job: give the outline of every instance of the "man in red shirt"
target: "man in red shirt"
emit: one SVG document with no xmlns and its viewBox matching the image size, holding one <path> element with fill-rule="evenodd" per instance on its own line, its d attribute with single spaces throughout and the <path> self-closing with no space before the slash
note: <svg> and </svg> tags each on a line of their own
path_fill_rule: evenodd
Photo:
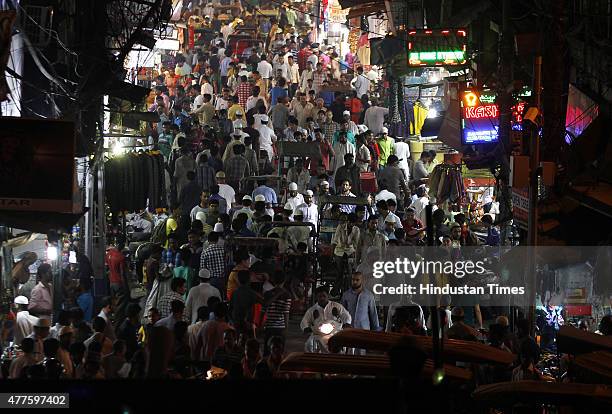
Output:
<svg viewBox="0 0 612 414">
<path fill-rule="evenodd" d="M 126 258 L 122 252 L 125 246 L 125 238 L 121 235 L 116 235 L 116 244 L 108 247 L 105 258 L 105 262 L 108 269 L 111 295 L 115 311 L 115 320 L 121 323 L 125 318 L 125 311 L 127 304 L 127 296 L 128 292 L 127 285 L 127 278 L 128 274 Z"/>
<path fill-rule="evenodd" d="M 248 76 L 242 75 L 240 79 L 240 83 L 236 89 L 236 95 L 238 96 L 239 104 L 243 109 L 246 113 L 246 104 L 249 97 L 252 93 L 252 87 L 248 81 Z"/>
<path fill-rule="evenodd" d="M 300 72 L 305 70 L 307 67 L 307 61 L 308 59 L 312 54 L 313 53 L 310 47 L 311 46 L 306 45 L 298 52 L 297 57 L 297 61 L 299 68 Z"/>
<path fill-rule="evenodd" d="M 334 151 L 332 146 L 327 137 L 326 138 L 320 128 L 315 128 L 315 137 L 316 141 L 319 145 L 321 153 L 321 161 L 324 168 L 326 172 L 330 170 L 330 159 L 334 157 Z M 311 175 L 317 174 L 316 173 L 316 169 L 318 162 L 311 160 Z M 312 170 L 314 169 L 314 174 L 313 174 Z"/>
</svg>

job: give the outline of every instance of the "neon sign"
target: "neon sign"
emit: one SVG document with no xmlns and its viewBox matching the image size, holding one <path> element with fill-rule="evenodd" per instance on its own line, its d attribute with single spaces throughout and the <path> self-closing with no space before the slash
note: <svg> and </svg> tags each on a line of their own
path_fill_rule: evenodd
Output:
<svg viewBox="0 0 612 414">
<path fill-rule="evenodd" d="M 512 109 L 511 129 L 515 131 L 522 131 L 523 129 L 522 125 L 523 119 L 523 115 L 525 108 L 526 103 L 523 101 L 519 101 L 516 105 L 512 106 L 511 111 Z"/>
<path fill-rule="evenodd" d="M 477 131 L 467 131 L 464 136 L 465 142 L 466 144 L 487 143 L 492 143 L 498 141 L 498 127 L 494 127 L 494 129 Z"/>
<path fill-rule="evenodd" d="M 472 119 L 491 118 L 495 118 L 499 116 L 499 107 L 494 104 L 492 105 L 484 105 L 464 108 L 464 114 L 463 112 L 464 119 Z"/>
<path fill-rule="evenodd" d="M 420 29 L 408 31 L 408 35 L 407 49 L 408 55 L 408 67 L 436 66 L 455 66 L 465 64 L 467 59 L 467 32 L 464 30 L 451 29 L 441 30 Z"/>
<path fill-rule="evenodd" d="M 491 103 L 491 94 L 481 94 L 471 91 L 465 91 L 460 102 L 461 106 L 461 121 L 462 141 L 463 145 L 494 143 L 498 141 L 499 137 L 499 117 L 500 113 L 498 105 Z"/>
</svg>

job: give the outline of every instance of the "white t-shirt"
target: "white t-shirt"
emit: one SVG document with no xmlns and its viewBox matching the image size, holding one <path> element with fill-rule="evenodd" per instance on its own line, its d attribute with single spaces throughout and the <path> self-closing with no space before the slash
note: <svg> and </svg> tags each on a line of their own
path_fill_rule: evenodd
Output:
<svg viewBox="0 0 612 414">
<path fill-rule="evenodd" d="M 422 197 L 417 199 L 417 200 L 413 202 L 411 206 L 415 211 L 415 217 L 419 219 L 422 223 L 426 224 L 426 207 L 429 203 L 429 198 L 426 196 Z M 434 207 L 431 211 L 435 210 L 435 206 Z"/>
<path fill-rule="evenodd" d="M 192 111 L 194 111 L 198 108 L 203 105 L 203 99 L 204 99 L 203 95 L 199 95 L 195 97 L 195 98 L 192 105 Z"/>
<path fill-rule="evenodd" d="M 235 201 L 235 191 L 232 187 L 227 184 L 219 184 L 219 195 L 225 199 L 226 201 L 228 210 L 230 209 L 232 205 Z"/>
<path fill-rule="evenodd" d="M 269 79 L 273 76 L 272 75 L 273 68 L 271 64 L 265 60 L 263 60 L 258 63 L 257 70 L 263 79 Z"/>
<path fill-rule="evenodd" d="M 410 179 L 410 175 L 409 168 L 408 159 L 410 156 L 410 149 L 408 144 L 402 141 L 394 143 L 394 153 L 400 160 L 399 164 L 399 168 L 405 172 L 406 176 L 405 178 L 408 180 Z"/>
<path fill-rule="evenodd" d="M 228 109 L 230 105 L 228 101 L 221 97 L 218 97 L 216 102 L 215 109 L 217 111 L 218 111 L 222 109 Z"/>
<path fill-rule="evenodd" d="M 272 161 L 273 155 L 273 149 L 272 145 L 276 140 L 277 138 L 272 129 L 266 125 L 260 125 L 257 129 L 260 135 L 259 139 L 260 149 L 266 151 L 268 155 L 269 160 Z"/>
<path fill-rule="evenodd" d="M 253 117 L 254 121 L 253 126 L 254 129 L 258 129 L 262 126 L 261 119 L 267 116 L 268 115 L 262 114 L 254 114 Z"/>
<path fill-rule="evenodd" d="M 364 121 L 368 129 L 372 131 L 374 135 L 381 133 L 384 125 L 384 117 L 389 113 L 389 109 L 377 106 L 372 106 L 365 111 Z"/>
<path fill-rule="evenodd" d="M 304 204 L 304 200 L 302 194 L 297 193 L 296 197 L 288 197 L 287 199 L 287 203 L 289 203 L 292 207 L 292 211 L 295 211 L 296 208 L 302 204 Z"/>
</svg>

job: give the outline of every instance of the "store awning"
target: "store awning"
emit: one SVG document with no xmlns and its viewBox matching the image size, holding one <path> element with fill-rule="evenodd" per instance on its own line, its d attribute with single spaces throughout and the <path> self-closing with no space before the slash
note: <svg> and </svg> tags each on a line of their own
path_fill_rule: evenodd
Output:
<svg viewBox="0 0 612 414">
<path fill-rule="evenodd" d="M 75 214 L 65 213 L 43 212 L 6 211 L 0 211 L 0 225 L 46 234 L 51 230 L 70 231 L 72 227 L 85 213 L 87 210 L 86 208 L 83 212 Z"/>
<path fill-rule="evenodd" d="M 365 16 L 378 13 L 385 10 L 385 1 L 383 0 L 364 1 L 354 0 L 339 0 L 339 3 L 342 9 L 350 8 L 350 10 L 347 17 L 350 18 Z"/>
<path fill-rule="evenodd" d="M 27 244 L 36 239 L 39 235 L 39 233 L 27 232 L 12 238 L 2 243 L 2 247 L 14 248 L 26 245 Z"/>
</svg>

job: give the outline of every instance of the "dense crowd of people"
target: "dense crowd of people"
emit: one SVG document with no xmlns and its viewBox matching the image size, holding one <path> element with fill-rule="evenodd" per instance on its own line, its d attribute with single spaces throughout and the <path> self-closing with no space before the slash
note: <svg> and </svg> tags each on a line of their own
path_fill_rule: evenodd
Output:
<svg viewBox="0 0 612 414">
<path fill-rule="evenodd" d="M 197 375 L 217 375 L 214 366 L 235 377 L 262 378 L 276 375 L 283 357 L 290 312 L 303 314 L 301 329 L 310 334 L 316 321 L 341 315 L 343 325 L 372 330 L 391 330 L 425 334 L 428 328 L 424 313 L 393 318 L 391 309 L 384 324 L 359 266 L 369 254 L 385 254 L 386 247 L 425 245 L 425 225 L 435 227 L 435 244 L 444 246 L 499 245 L 501 240 L 492 218 L 494 201 L 491 197 L 479 213 L 486 236 L 480 239 L 469 229 L 470 218 L 434 205 L 433 223 L 426 223 L 426 206 L 437 201 L 429 193 L 428 178 L 437 164 L 435 151 L 425 151 L 413 160 L 407 140 L 389 135 L 389 110 L 371 67 L 350 52 L 341 58 L 336 46 L 313 42 L 313 26 L 307 13 L 296 13 L 296 7 L 283 8 L 276 17 L 268 17 L 238 3 L 239 15 L 222 24 L 214 7 L 190 10 L 186 17 L 200 17 L 205 30 L 192 49 L 162 56 L 162 69 L 155 79 L 147 110 L 156 113 L 160 121 L 149 124 L 150 140 L 144 144 L 163 155 L 166 170 L 167 214 L 142 211 L 127 215 L 129 227 L 152 238 L 136 253 L 128 249 L 126 237 L 117 227 L 109 234 L 106 261 L 110 297 L 94 305 L 91 276 L 74 276 L 75 269 L 66 270 L 59 307 L 54 301 L 51 268 L 44 264 L 38 268 L 38 284 L 28 294 L 16 296 L 12 339 L 19 349 L 8 370 L 8 378 L 124 378 L 161 377 L 188 378 Z M 447 337 L 479 339 L 483 321 L 477 306 L 442 313 L 449 327 Z M 315 262 L 326 255 L 336 276 L 331 286 L 315 286 Z M 292 142 L 318 150 L 318 155 L 282 156 L 280 142 Z M 233 40 L 233 34 L 250 25 L 256 28 L 254 39 L 245 46 Z M 325 244 L 321 233 L 327 221 L 334 230 Z M 235 240 L 253 238 L 274 240 L 242 244 Z M 345 197 L 341 203 L 325 202 L 329 195 Z M 491 338 L 491 343 L 503 348 L 505 341 Z M 316 304 L 305 309 L 311 294 Z M 522 345 L 514 344 L 514 352 L 522 351 Z M 526 347 L 525 358 L 535 356 Z M 87 265 L 81 254 L 78 265 Z"/>
</svg>

